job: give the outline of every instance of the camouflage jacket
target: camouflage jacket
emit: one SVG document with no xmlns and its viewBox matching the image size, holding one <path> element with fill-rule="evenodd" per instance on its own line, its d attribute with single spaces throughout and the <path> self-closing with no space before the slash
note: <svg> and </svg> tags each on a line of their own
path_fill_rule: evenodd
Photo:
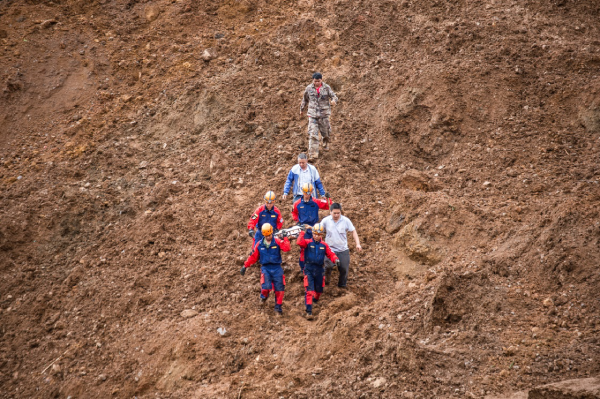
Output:
<svg viewBox="0 0 600 399">
<path fill-rule="evenodd" d="M 329 116 L 331 113 L 331 109 L 330 100 L 337 102 L 338 98 L 330 86 L 323 82 L 318 96 L 317 91 L 313 83 L 306 87 L 300 108 L 302 112 L 308 104 L 308 109 L 307 116 L 316 118 Z"/>
</svg>

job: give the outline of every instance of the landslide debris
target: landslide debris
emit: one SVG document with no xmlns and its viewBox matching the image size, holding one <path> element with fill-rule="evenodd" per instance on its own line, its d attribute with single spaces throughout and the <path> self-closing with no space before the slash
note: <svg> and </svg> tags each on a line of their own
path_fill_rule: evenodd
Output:
<svg viewBox="0 0 600 399">
<path fill-rule="evenodd" d="M 0 356 L 0 384 L 4 397 L 395 397 L 479 397 L 529 389 L 564 380 L 592 378 L 600 374 L 599 326 L 600 188 L 598 117 L 599 4 L 592 1 L 513 2 L 377 1 L 154 0 L 38 1 L 13 0 L 0 3 Z M 333 148 L 316 163 L 326 186 L 357 227 L 365 252 L 352 251 L 349 291 L 328 285 L 311 322 L 303 318 L 303 291 L 295 247 L 283 260 L 288 282 L 282 320 L 257 304 L 259 273 L 254 267 L 242 279 L 238 269 L 251 248 L 244 225 L 268 189 L 279 194 L 298 153 L 306 150 L 306 121 L 298 117 L 299 98 L 313 71 L 319 70 L 341 99 L 333 114 Z M 290 201 L 278 201 L 287 224 L 291 224 Z"/>
</svg>

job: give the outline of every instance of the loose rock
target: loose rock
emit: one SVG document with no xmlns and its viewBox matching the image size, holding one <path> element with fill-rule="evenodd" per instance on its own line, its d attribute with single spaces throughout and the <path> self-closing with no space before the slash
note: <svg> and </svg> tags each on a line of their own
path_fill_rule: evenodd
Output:
<svg viewBox="0 0 600 399">
<path fill-rule="evenodd" d="M 179 314 L 183 317 L 186 318 L 190 318 L 195 316 L 198 315 L 198 311 L 197 311 L 193 309 L 185 309 Z"/>
</svg>

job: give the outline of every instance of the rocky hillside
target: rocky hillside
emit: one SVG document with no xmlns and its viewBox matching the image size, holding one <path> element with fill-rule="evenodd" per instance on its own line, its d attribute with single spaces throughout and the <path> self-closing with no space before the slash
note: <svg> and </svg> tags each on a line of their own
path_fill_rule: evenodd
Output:
<svg viewBox="0 0 600 399">
<path fill-rule="evenodd" d="M 310 0 L 143 0 L 49 1 L 9 0 L 0 2 L 0 351 L 0 397 L 12 398 L 47 397 L 241 398 L 290 397 L 484 398 L 571 379 L 591 381 L 600 374 L 600 165 L 600 4 L 591 0 L 512 1 L 372 0 L 314 2 Z M 259 273 L 254 267 L 242 278 L 238 272 L 251 247 L 244 226 L 268 189 L 281 194 L 287 172 L 307 146 L 306 121 L 298 112 L 302 92 L 317 69 L 341 98 L 332 116 L 332 148 L 316 162 L 325 186 L 356 226 L 365 251 L 358 253 L 351 244 L 351 273 L 347 292 L 328 285 L 311 322 L 303 318 L 303 285 L 296 246 L 284 258 L 287 286 L 282 319 L 258 305 Z M 286 225 L 291 225 L 291 200 L 279 201 Z M 539 398 L 544 388 L 534 388 L 528 396 Z"/>
</svg>

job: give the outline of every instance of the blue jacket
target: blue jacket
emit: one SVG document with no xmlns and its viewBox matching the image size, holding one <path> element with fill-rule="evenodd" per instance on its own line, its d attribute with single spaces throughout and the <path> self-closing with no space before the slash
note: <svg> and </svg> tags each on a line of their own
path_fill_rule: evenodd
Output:
<svg viewBox="0 0 600 399">
<path fill-rule="evenodd" d="M 280 247 L 276 241 L 277 240 L 273 240 L 270 247 L 265 246 L 264 241 L 259 244 L 257 249 L 260 255 L 260 260 L 261 264 L 265 267 L 274 266 L 280 266 L 282 262 L 282 259 Z"/>
<path fill-rule="evenodd" d="M 284 194 L 288 194 L 293 183 L 293 196 L 302 195 L 302 191 L 299 182 L 299 176 L 301 169 L 299 164 L 295 164 L 291 169 L 289 173 L 283 190 Z M 311 182 L 314 188 L 313 191 L 313 197 L 317 198 L 317 189 L 321 196 L 324 196 L 325 191 L 318 172 L 316 168 L 312 165 L 308 164 L 307 166 L 309 169 L 311 176 Z"/>
<path fill-rule="evenodd" d="M 263 239 L 254 246 L 253 251 L 244 264 L 244 267 L 248 267 L 260 260 L 262 267 L 281 267 L 282 260 L 281 251 L 286 252 L 290 251 L 290 243 L 287 237 L 284 237 L 284 239 L 274 238 L 269 247 L 266 246 L 265 239 Z"/>
<path fill-rule="evenodd" d="M 322 240 L 318 243 L 312 242 L 308 244 L 304 251 L 304 256 L 305 256 L 304 260 L 306 265 L 312 265 L 321 266 L 324 264 L 324 260 L 326 255 L 326 246 Z"/>
<path fill-rule="evenodd" d="M 328 210 L 331 203 L 331 199 L 316 199 L 311 197 L 306 203 L 303 198 L 297 199 L 293 206 L 292 216 L 295 221 L 303 225 L 307 224 L 311 226 L 319 222 L 319 209 Z"/>
</svg>

